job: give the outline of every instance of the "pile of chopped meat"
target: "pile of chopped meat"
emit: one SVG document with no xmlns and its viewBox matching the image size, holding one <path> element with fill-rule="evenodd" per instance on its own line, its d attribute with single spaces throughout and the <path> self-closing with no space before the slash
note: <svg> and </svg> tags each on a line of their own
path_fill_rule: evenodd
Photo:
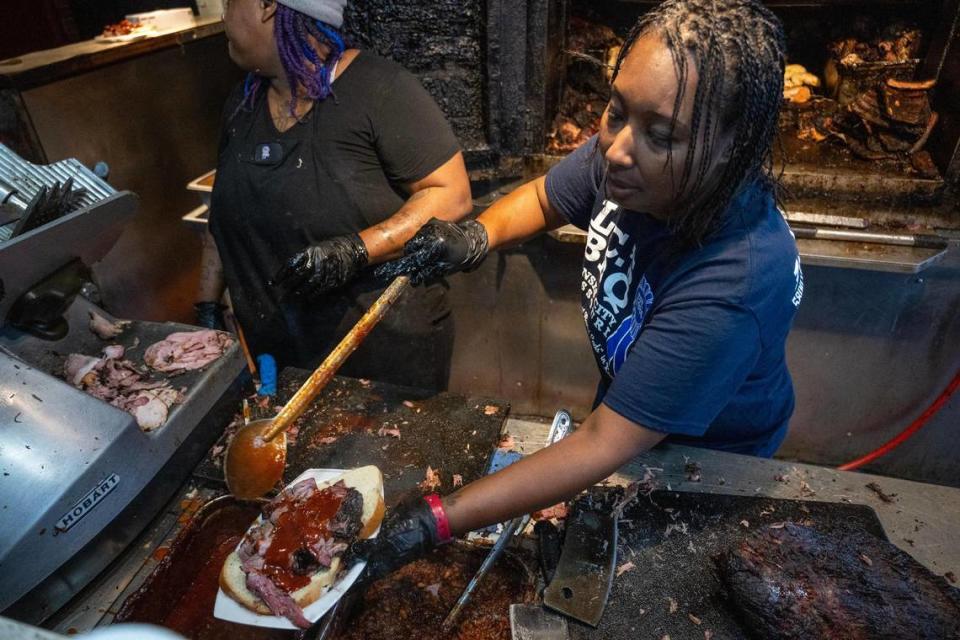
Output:
<svg viewBox="0 0 960 640">
<path fill-rule="evenodd" d="M 907 638 L 942 639 L 960 639 L 960 592 L 892 544 L 864 532 L 825 533 L 787 522 L 783 527 L 765 529 L 745 539 L 734 549 L 718 558 L 720 573 L 731 595 L 731 602 L 755 637 L 768 639 L 837 638 L 882 640 Z"/>
<path fill-rule="evenodd" d="M 103 29 L 101 36 L 106 38 L 129 35 L 135 32 L 143 29 L 143 25 L 138 21 L 124 19 L 116 23 L 106 25 Z"/>
<path fill-rule="evenodd" d="M 396 640 L 509 640 L 511 636 L 509 617 L 509 604 L 532 602 L 536 594 L 527 570 L 514 556 L 502 557 L 491 569 L 461 613 L 455 628 L 446 634 L 441 629 L 444 619 L 486 557 L 486 549 L 474 549 L 460 543 L 442 546 L 426 557 L 411 563 L 371 585 L 364 594 L 362 605 L 355 608 L 353 618 L 345 621 L 343 632 L 336 636 L 337 640 L 365 640 L 377 638 Z"/>
<path fill-rule="evenodd" d="M 69 354 L 64 365 L 64 376 L 67 381 L 89 394 L 133 415 L 142 430 L 151 431 L 165 424 L 171 405 L 183 402 L 183 392 L 172 387 L 169 382 L 148 380 L 145 372 L 141 370 L 131 361 L 124 359 L 124 346 L 112 345 L 103 349 L 103 354 L 100 358 L 79 354 Z"/>
<path fill-rule="evenodd" d="M 144 357 L 146 364 L 154 370 L 173 375 L 202 368 L 219 358 L 233 342 L 232 338 L 226 333 L 208 329 L 189 332 L 176 332 L 147 348 Z"/>
<path fill-rule="evenodd" d="M 868 35 L 872 28 L 871 25 L 853 25 L 853 30 L 861 32 L 859 37 L 848 37 L 833 41 L 828 47 L 834 58 L 846 64 L 857 64 L 865 62 L 903 62 L 917 58 L 920 52 L 923 35 L 921 31 L 913 26 L 900 23 L 892 23 L 884 26 L 873 38 Z"/>
<path fill-rule="evenodd" d="M 597 132 L 601 115 L 606 106 L 612 69 L 623 41 L 606 25 L 575 17 L 571 17 L 568 23 L 568 41 L 566 78 L 556 115 L 547 138 L 547 153 L 565 154 L 580 146 Z"/>
<path fill-rule="evenodd" d="M 244 536 L 238 551 L 248 590 L 258 596 L 275 615 L 283 616 L 299 627 L 307 628 L 312 625 L 290 594 L 310 582 L 310 576 L 322 569 L 328 569 L 335 557 L 343 554 L 362 527 L 363 497 L 356 489 L 348 487 L 341 481 L 320 490 L 313 478 L 307 478 L 286 489 L 264 506 L 261 521 Z"/>
</svg>

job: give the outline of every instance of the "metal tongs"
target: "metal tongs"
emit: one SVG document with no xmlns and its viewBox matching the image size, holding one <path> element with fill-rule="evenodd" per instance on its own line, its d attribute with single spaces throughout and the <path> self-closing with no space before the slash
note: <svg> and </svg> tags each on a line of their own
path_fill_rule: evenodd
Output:
<svg viewBox="0 0 960 640">
<path fill-rule="evenodd" d="M 503 529 L 481 566 L 469 583 L 445 619 L 441 628 L 444 633 L 450 633 L 461 611 L 468 602 L 479 584 L 505 550 L 512 538 L 524 529 L 532 517 L 528 514 L 503 523 Z M 567 435 L 572 430 L 572 418 L 566 410 L 559 410 L 555 415 L 548 434 L 546 446 L 550 446 Z"/>
</svg>

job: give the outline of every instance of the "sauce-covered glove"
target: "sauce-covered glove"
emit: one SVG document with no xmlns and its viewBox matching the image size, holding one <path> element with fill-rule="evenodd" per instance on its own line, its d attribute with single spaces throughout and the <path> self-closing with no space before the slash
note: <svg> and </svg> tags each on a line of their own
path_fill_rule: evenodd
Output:
<svg viewBox="0 0 960 640">
<path fill-rule="evenodd" d="M 367 265 L 369 257 L 365 246 L 358 233 L 331 238 L 309 247 L 289 258 L 272 280 L 273 286 L 279 288 L 283 297 L 292 293 L 307 297 L 313 297 L 343 286 L 356 277 L 362 268 Z"/>
<path fill-rule="evenodd" d="M 363 577 L 364 583 L 376 580 L 423 556 L 438 545 L 451 540 L 450 530 L 439 495 L 431 494 L 410 504 L 399 506 L 386 518 L 377 537 L 354 542 L 348 554 L 351 560 L 366 560 L 367 564 Z"/>
<path fill-rule="evenodd" d="M 203 301 L 194 304 L 196 325 L 204 328 L 220 330 L 225 330 L 224 312 L 225 306 L 216 302 L 208 301 Z"/>
<path fill-rule="evenodd" d="M 459 271 L 471 271 L 480 265 L 488 253 L 488 237 L 484 226 L 475 220 L 453 223 L 433 218 L 424 225 L 404 246 L 404 257 L 382 265 L 375 272 L 378 277 L 389 281 L 401 275 L 409 275 L 413 284 L 420 284 Z"/>
</svg>

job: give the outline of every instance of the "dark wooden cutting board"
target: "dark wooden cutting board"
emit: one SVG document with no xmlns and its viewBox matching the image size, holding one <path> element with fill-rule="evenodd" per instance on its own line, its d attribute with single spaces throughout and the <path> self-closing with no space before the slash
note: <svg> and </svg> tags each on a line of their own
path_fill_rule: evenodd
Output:
<svg viewBox="0 0 960 640">
<path fill-rule="evenodd" d="M 747 640 L 748 635 L 724 601 L 723 589 L 712 556 L 736 545 L 746 536 L 758 529 L 786 521 L 802 523 L 822 531 L 864 530 L 883 539 L 887 539 L 877 516 L 871 508 L 861 505 L 687 492 L 655 491 L 648 497 L 641 496 L 626 509 L 620 521 L 617 565 L 622 568 L 629 561 L 634 566 L 615 577 L 603 617 L 597 630 L 571 621 L 569 634 L 575 639 L 633 640 L 639 638 L 682 640 L 704 640 L 707 630 L 713 640 Z M 676 605 L 672 613 L 671 599 Z"/>
<path fill-rule="evenodd" d="M 288 439 L 287 465 L 283 482 L 288 483 L 307 468 L 351 468 L 370 464 L 378 466 L 384 475 L 387 506 L 409 492 L 419 491 L 428 466 L 439 473 L 441 484 L 436 490 L 443 495 L 453 490 L 455 473 L 466 483 L 480 478 L 498 441 L 509 410 L 509 404 L 501 400 L 405 387 L 338 376 L 334 378 L 296 423 L 296 433 Z M 274 416 L 274 407 L 286 402 L 312 372 L 288 367 L 280 373 L 277 396 L 269 407 L 255 409 L 254 418 Z M 222 480 L 222 470 L 215 455 L 210 455 L 195 474 L 207 479 Z M 399 429 L 399 438 L 388 432 Z"/>
</svg>

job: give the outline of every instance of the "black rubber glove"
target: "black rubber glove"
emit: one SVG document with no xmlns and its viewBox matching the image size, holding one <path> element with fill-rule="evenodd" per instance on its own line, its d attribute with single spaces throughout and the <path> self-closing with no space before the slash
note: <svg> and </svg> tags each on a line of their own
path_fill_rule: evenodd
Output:
<svg viewBox="0 0 960 640">
<path fill-rule="evenodd" d="M 220 330 L 225 330 L 224 312 L 225 306 L 216 302 L 206 301 L 194 303 L 196 325 L 204 328 Z"/>
<path fill-rule="evenodd" d="M 308 297 L 313 297 L 343 286 L 356 277 L 362 268 L 367 265 L 369 257 L 365 246 L 359 234 L 350 234 L 329 239 L 309 247 L 289 258 L 274 277 L 272 284 L 280 289 L 282 297 L 292 293 Z"/>
<path fill-rule="evenodd" d="M 420 284 L 459 271 L 471 271 L 480 265 L 488 253 L 488 237 L 484 226 L 475 220 L 453 223 L 433 218 L 424 225 L 404 246 L 404 257 L 382 265 L 375 272 L 378 277 L 389 281 L 401 275 L 409 275 L 413 284 Z"/>
<path fill-rule="evenodd" d="M 428 503 L 421 497 L 411 504 L 400 505 L 386 518 L 377 537 L 358 541 L 351 546 L 348 556 L 352 560 L 367 560 L 367 565 L 362 578 L 363 582 L 368 583 L 383 577 L 426 554 L 438 545 L 447 541 L 440 539 L 437 522 Z"/>
</svg>

